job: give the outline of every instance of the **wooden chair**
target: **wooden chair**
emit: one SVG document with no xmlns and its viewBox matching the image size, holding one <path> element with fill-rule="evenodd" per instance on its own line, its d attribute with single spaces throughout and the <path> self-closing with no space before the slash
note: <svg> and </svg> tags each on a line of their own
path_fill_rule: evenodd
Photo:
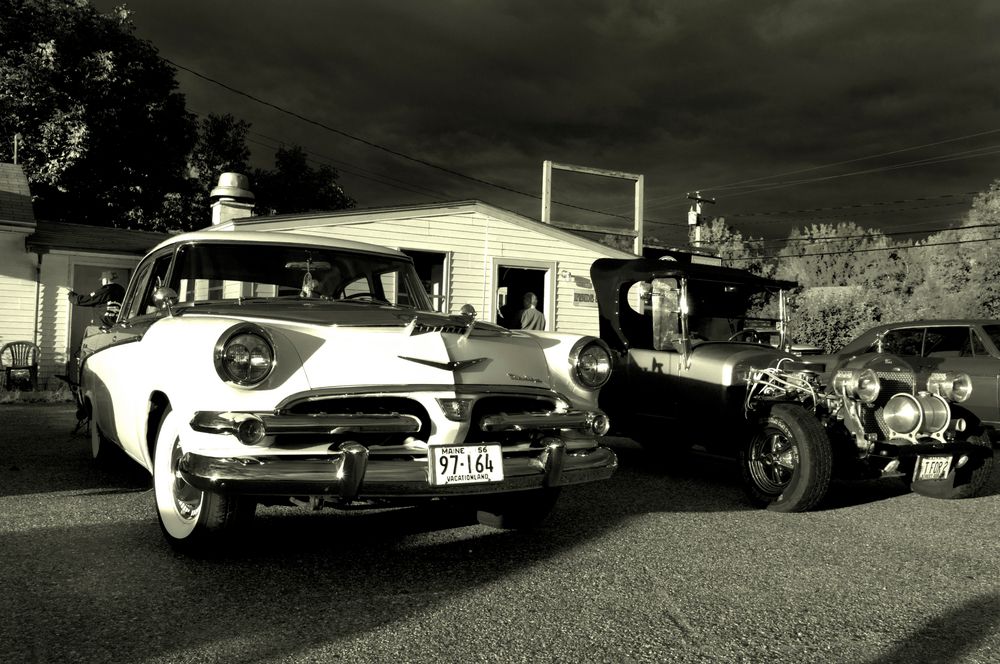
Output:
<svg viewBox="0 0 1000 664">
<path fill-rule="evenodd" d="M 33 390 L 38 391 L 38 368 L 40 351 L 37 345 L 29 341 L 15 341 L 5 344 L 0 350 L 0 362 L 3 366 L 5 372 L 4 387 L 8 390 L 13 389 L 14 379 L 13 372 L 27 372 Z"/>
</svg>

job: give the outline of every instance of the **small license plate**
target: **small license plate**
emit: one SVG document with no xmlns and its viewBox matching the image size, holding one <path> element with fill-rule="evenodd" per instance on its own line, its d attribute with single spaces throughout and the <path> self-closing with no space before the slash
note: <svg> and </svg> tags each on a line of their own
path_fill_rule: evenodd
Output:
<svg viewBox="0 0 1000 664">
<path fill-rule="evenodd" d="M 937 480 L 946 479 L 950 470 L 952 456 L 925 456 L 918 458 L 915 480 Z"/>
<path fill-rule="evenodd" d="M 445 446 L 429 448 L 431 469 L 430 480 L 431 484 L 437 486 L 455 484 L 498 482 L 504 479 L 501 449 L 499 445 L 471 445 L 467 446 Z"/>
</svg>

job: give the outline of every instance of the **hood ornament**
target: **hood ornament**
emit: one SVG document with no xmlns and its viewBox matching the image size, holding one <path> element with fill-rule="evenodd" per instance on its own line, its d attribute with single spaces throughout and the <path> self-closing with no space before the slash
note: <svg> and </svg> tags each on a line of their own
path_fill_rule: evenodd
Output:
<svg viewBox="0 0 1000 664">
<path fill-rule="evenodd" d="M 447 362 L 440 362 L 424 359 L 405 356 L 397 356 L 401 359 L 448 371 L 460 371 L 488 360 L 489 358 L 484 357 L 464 360 L 455 360 Z"/>
</svg>

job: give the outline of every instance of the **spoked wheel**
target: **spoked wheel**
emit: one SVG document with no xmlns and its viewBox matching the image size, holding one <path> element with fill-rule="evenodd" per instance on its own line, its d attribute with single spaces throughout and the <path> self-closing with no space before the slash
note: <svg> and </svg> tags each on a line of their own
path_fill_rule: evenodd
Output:
<svg viewBox="0 0 1000 664">
<path fill-rule="evenodd" d="M 256 506 L 254 502 L 244 499 L 201 490 L 188 483 L 180 473 L 179 465 L 183 452 L 180 435 L 181 419 L 168 410 L 158 433 L 154 455 L 154 492 L 158 516 L 161 528 L 168 541 L 175 547 L 194 552 L 219 541 L 229 532 L 251 520 Z"/>
<path fill-rule="evenodd" d="M 800 461 L 797 447 L 793 444 L 792 439 L 781 432 L 770 428 L 751 440 L 748 469 L 754 483 L 765 493 L 777 496 L 787 487 Z"/>
<path fill-rule="evenodd" d="M 775 404 L 757 432 L 741 450 L 740 459 L 741 470 L 748 493 L 753 501 L 774 511 L 787 512 L 806 511 L 816 506 L 827 493 L 832 472 L 832 450 L 827 434 L 815 417 L 800 406 L 792 404 Z"/>
</svg>

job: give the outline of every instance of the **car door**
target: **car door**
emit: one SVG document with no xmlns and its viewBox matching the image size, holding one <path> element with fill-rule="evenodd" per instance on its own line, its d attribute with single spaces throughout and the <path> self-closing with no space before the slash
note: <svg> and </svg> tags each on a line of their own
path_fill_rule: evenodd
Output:
<svg viewBox="0 0 1000 664">
<path fill-rule="evenodd" d="M 967 373 L 972 381 L 973 389 L 971 397 L 962 405 L 985 422 L 997 422 L 1000 418 L 997 377 L 1000 370 L 1000 361 L 990 356 L 978 332 L 968 325 L 950 325 L 934 326 L 928 325 L 925 329 L 922 351 L 918 364 L 924 371 L 949 371 Z"/>
</svg>

